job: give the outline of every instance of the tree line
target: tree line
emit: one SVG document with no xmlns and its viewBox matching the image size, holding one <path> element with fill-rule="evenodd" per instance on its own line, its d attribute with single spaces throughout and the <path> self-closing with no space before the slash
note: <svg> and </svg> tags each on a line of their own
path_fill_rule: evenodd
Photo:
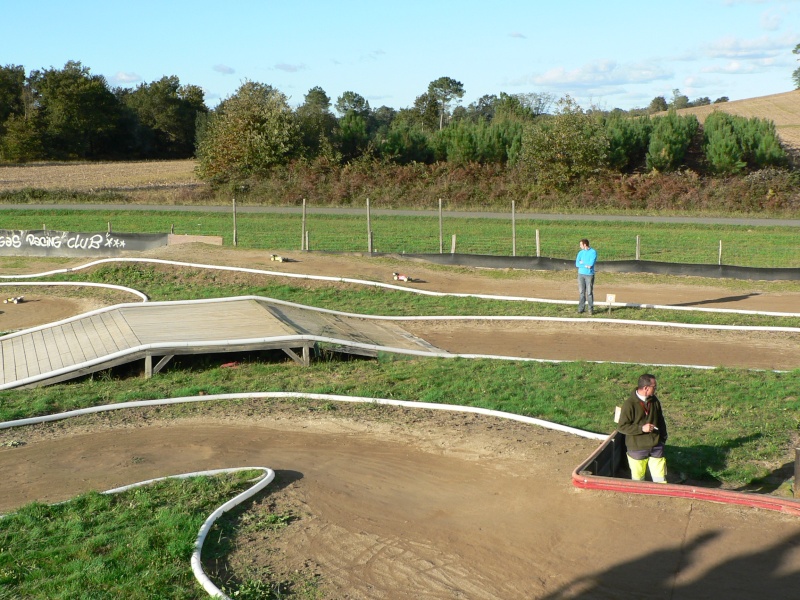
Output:
<svg viewBox="0 0 800 600">
<path fill-rule="evenodd" d="M 647 107 L 628 111 L 584 109 L 568 96 L 558 99 L 547 93 L 485 95 L 467 106 L 459 105 L 465 91 L 462 83 L 446 76 L 433 80 L 411 107 L 396 110 L 385 105 L 374 109 L 362 95 L 347 90 L 334 102 L 320 86 L 310 89 L 299 106 L 292 108 L 286 95 L 268 84 L 248 81 L 211 111 L 206 107 L 201 87 L 182 84 L 175 75 L 131 88 L 110 88 L 105 80 L 78 62 L 69 61 L 63 69 L 34 70 L 27 77 L 23 66 L 0 66 L 0 160 L 13 163 L 40 160 L 113 160 L 183 158 L 197 156 L 199 176 L 216 183 L 266 178 L 272 169 L 300 160 L 336 167 L 363 160 L 378 160 L 402 165 L 444 163 L 455 166 L 477 163 L 519 169 L 541 185 L 563 188 L 602 173 L 665 172 L 680 170 L 689 163 L 709 173 L 730 174 L 787 164 L 787 155 L 781 147 L 772 122 L 713 113 L 702 128 L 695 116 L 678 116 L 677 109 L 712 103 L 707 97 L 692 101 L 675 89 L 670 101 L 659 95 Z"/>
<path fill-rule="evenodd" d="M 182 85 L 176 76 L 164 77 L 158 81 L 139 85 L 136 89 L 120 88 L 111 89 L 104 77 L 94 74 L 79 62 L 70 61 L 61 69 L 33 70 L 27 77 L 23 66 L 9 65 L 0 68 L 0 159 L 9 162 L 25 162 L 37 160 L 117 160 L 185 158 L 194 156 L 198 118 L 208 113 L 202 89 L 194 85 Z"/>
</svg>

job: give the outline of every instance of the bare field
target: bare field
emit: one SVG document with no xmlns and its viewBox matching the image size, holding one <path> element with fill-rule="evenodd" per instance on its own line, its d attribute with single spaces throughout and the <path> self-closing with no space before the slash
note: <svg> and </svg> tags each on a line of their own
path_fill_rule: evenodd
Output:
<svg viewBox="0 0 800 600">
<path fill-rule="evenodd" d="M 717 110 L 747 118 L 758 118 L 772 120 L 775 124 L 777 132 L 783 144 L 795 150 L 800 152 L 800 89 L 794 91 L 754 98 L 679 110 L 678 114 L 695 114 L 702 124 L 708 115 Z"/>
<path fill-rule="evenodd" d="M 28 188 L 51 190 L 64 190 L 94 192 L 104 190 L 139 190 L 182 187 L 204 185 L 194 174 L 196 160 L 173 160 L 169 161 L 82 163 L 36 163 L 14 166 L 0 166 L 0 191 L 13 191 Z"/>
</svg>

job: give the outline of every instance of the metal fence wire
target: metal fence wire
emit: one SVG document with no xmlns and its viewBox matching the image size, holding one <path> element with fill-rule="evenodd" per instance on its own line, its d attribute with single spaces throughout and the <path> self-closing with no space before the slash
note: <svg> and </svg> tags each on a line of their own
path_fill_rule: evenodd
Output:
<svg viewBox="0 0 800 600">
<path fill-rule="evenodd" d="M 507 215 L 489 214 L 466 214 L 439 210 L 421 211 L 341 209 L 307 210 L 301 212 L 274 213 L 269 216 L 270 226 L 264 231 L 262 220 L 260 230 L 240 233 L 239 237 L 248 247 L 339 252 L 360 252 L 422 254 L 451 253 L 499 256 L 538 256 L 562 259 L 574 259 L 580 238 L 588 238 L 602 261 L 638 260 L 693 264 L 723 265 L 769 268 L 800 268 L 800 253 L 796 250 L 800 232 L 796 227 L 614 221 L 574 221 L 546 220 L 510 211 Z M 246 223 L 246 216 L 240 216 L 240 225 Z"/>
</svg>

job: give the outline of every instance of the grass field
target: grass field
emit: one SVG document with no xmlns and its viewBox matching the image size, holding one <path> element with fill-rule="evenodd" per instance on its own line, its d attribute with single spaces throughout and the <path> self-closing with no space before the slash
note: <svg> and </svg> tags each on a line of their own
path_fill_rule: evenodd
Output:
<svg viewBox="0 0 800 600">
<path fill-rule="evenodd" d="M 718 264 L 777 268 L 800 267 L 800 255 L 796 252 L 797 228 L 789 227 L 653 223 L 540 221 L 518 219 L 516 223 L 516 256 L 536 256 L 536 233 L 539 232 L 541 256 L 573 260 L 577 240 L 587 236 L 599 253 L 601 261 L 634 260 L 638 235 L 641 260 L 697 264 Z M 0 221 L 10 229 L 46 229 L 68 231 L 106 231 L 110 224 L 112 230 L 130 233 L 165 233 L 172 229 L 179 234 L 222 236 L 224 245 L 233 245 L 232 214 L 204 212 L 76 211 L 64 210 L 12 211 L 0 209 Z M 460 218 L 443 216 L 443 251 L 450 253 L 452 236 L 456 234 L 456 251 L 460 253 L 510 256 L 515 252 L 511 218 Z M 429 217 L 372 216 L 373 251 L 389 253 L 438 253 L 440 249 L 438 214 L 433 211 Z M 298 251 L 303 234 L 302 215 L 294 213 L 247 213 L 237 215 L 237 238 L 239 247 L 283 251 Z M 311 250 L 325 251 L 366 252 L 369 247 L 366 211 L 361 215 L 309 214 L 305 224 Z"/>
</svg>

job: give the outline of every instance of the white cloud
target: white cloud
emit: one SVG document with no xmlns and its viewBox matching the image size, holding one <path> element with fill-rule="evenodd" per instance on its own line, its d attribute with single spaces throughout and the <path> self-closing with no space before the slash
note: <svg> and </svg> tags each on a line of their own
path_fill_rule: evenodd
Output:
<svg viewBox="0 0 800 600">
<path fill-rule="evenodd" d="M 305 70 L 308 68 L 303 63 L 297 64 L 279 63 L 273 66 L 275 69 L 289 73 L 293 73 Z"/>
<path fill-rule="evenodd" d="M 765 11 L 760 18 L 760 25 L 762 29 L 769 31 L 775 31 L 779 29 L 783 20 L 783 15 L 779 14 L 775 11 Z"/>
<path fill-rule="evenodd" d="M 732 37 L 721 38 L 704 48 L 705 57 L 718 58 L 741 59 L 756 59 L 773 57 L 788 51 L 797 43 L 794 36 L 785 35 L 780 37 L 772 36 L 765 36 L 755 39 L 743 39 Z"/>
<path fill-rule="evenodd" d="M 626 84 L 636 84 L 668 79 L 674 74 L 657 63 L 618 63 L 612 60 L 600 60 L 588 63 L 576 69 L 568 70 L 563 67 L 557 67 L 539 75 L 528 76 L 521 81 L 515 82 L 520 85 L 533 83 L 538 85 L 557 86 L 569 85 L 583 87 L 597 87 Z"/>
<path fill-rule="evenodd" d="M 142 81 L 142 77 L 135 73 L 131 73 L 127 72 L 119 71 L 111 78 L 111 82 L 119 84 L 128 84 L 137 82 Z"/>
<path fill-rule="evenodd" d="M 521 39 L 527 39 L 527 36 L 519 32 L 513 32 L 509 34 L 509 37 Z"/>
<path fill-rule="evenodd" d="M 229 66 L 222 64 L 217 64 L 213 66 L 213 70 L 217 72 L 222 74 L 229 75 L 235 73 L 235 69 Z"/>
<path fill-rule="evenodd" d="M 730 60 L 724 64 L 707 66 L 700 70 L 704 73 L 717 73 L 733 75 L 745 75 L 765 72 L 776 66 L 779 66 L 777 61 L 773 58 L 764 58 L 766 59 L 744 61 L 736 60 Z"/>
</svg>

